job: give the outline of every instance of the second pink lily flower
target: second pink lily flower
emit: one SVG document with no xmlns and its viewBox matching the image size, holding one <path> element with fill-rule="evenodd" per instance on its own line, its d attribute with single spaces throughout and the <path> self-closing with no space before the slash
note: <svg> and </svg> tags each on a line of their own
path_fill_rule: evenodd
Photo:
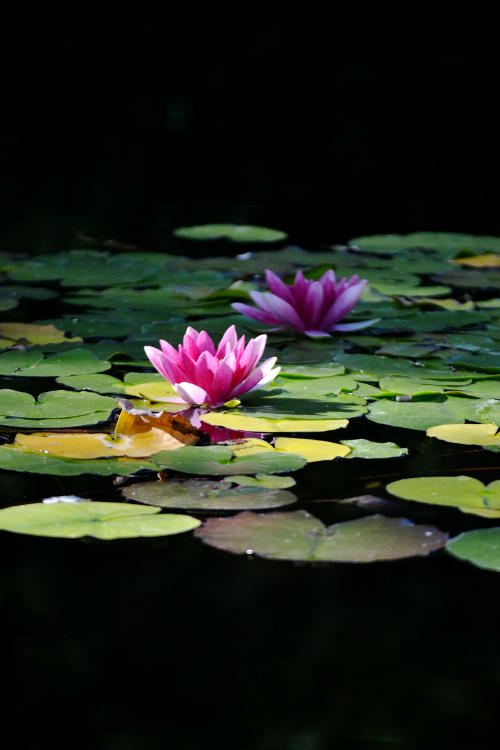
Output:
<svg viewBox="0 0 500 750">
<path fill-rule="evenodd" d="M 301 270 L 297 272 L 294 285 L 287 285 L 272 271 L 266 270 L 266 279 L 270 292 L 251 291 L 250 296 L 257 307 L 241 303 L 233 303 L 232 307 L 239 312 L 262 323 L 270 325 L 280 330 L 292 329 L 302 334 L 314 337 L 328 336 L 330 331 L 347 332 L 360 330 L 374 324 L 375 320 L 344 323 L 340 322 L 353 308 L 359 300 L 368 281 L 355 276 L 348 280 L 344 278 L 337 283 L 334 271 L 330 269 L 319 280 L 307 280 Z"/>
</svg>

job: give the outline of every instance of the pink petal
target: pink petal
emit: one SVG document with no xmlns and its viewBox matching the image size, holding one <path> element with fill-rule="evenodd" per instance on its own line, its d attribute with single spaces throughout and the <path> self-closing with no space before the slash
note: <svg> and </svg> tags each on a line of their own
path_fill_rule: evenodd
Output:
<svg viewBox="0 0 500 750">
<path fill-rule="evenodd" d="M 171 382 L 170 378 L 170 374 L 168 368 L 169 362 L 166 356 L 162 351 L 154 347 L 149 346 L 145 346 L 144 349 L 146 355 L 152 364 L 155 368 L 163 377 Z"/>
<path fill-rule="evenodd" d="M 257 364 L 261 358 L 265 348 L 267 340 L 267 335 L 264 334 L 250 340 L 239 362 L 239 372 L 241 373 L 241 377 L 244 378 L 250 371 Z"/>
<path fill-rule="evenodd" d="M 231 325 L 226 331 L 221 339 L 217 349 L 217 355 L 219 358 L 225 356 L 226 346 L 229 343 L 232 350 L 236 346 L 237 342 L 237 335 L 235 326 Z"/>
<path fill-rule="evenodd" d="M 210 353 L 206 351 L 204 351 L 199 358 L 196 365 L 196 383 L 201 387 L 210 395 L 212 391 L 213 373 L 211 369 L 209 361 Z"/>
<path fill-rule="evenodd" d="M 185 379 L 186 379 L 192 382 L 196 380 L 196 362 L 188 353 L 185 348 L 180 351 L 180 364 L 185 374 Z"/>
<path fill-rule="evenodd" d="M 197 360 L 199 356 L 199 352 L 197 344 L 195 338 L 186 333 L 183 339 L 183 344 L 182 348 L 185 354 L 187 354 L 193 361 Z M 180 362 L 182 363 L 183 359 L 182 356 L 182 352 L 179 352 L 180 356 Z"/>
<path fill-rule="evenodd" d="M 307 325 L 314 328 L 319 321 L 323 307 L 324 296 L 322 287 L 319 282 L 312 282 L 309 287 L 305 299 L 303 310 L 303 318 L 307 321 Z"/>
<path fill-rule="evenodd" d="M 202 353 L 207 350 L 211 354 L 215 355 L 216 352 L 214 344 L 212 339 L 207 332 L 203 330 L 200 333 L 197 338 L 196 344 L 199 352 Z"/>
<path fill-rule="evenodd" d="M 187 404 L 200 405 L 207 402 L 208 396 L 204 389 L 192 383 L 185 382 L 175 384 L 175 389 L 178 394 Z"/>
<path fill-rule="evenodd" d="M 276 357 L 272 357 L 267 360 L 258 367 L 252 371 L 246 379 L 233 389 L 230 397 L 236 397 L 253 389 L 267 376 L 272 369 L 276 361 Z"/>
<path fill-rule="evenodd" d="M 304 324 L 294 307 L 284 300 L 271 293 L 263 293 L 252 291 L 250 295 L 254 302 L 265 311 L 271 314 L 280 322 L 295 328 L 303 332 L 304 328 Z"/>
<path fill-rule="evenodd" d="M 238 312 L 244 315 L 267 325 L 279 325 L 283 328 L 283 323 L 274 316 L 268 313 L 243 303 L 232 303 L 231 307 Z"/>
<path fill-rule="evenodd" d="M 294 298 L 290 287 L 281 280 L 275 273 L 268 269 L 265 272 L 266 280 L 269 288 L 272 293 L 284 299 L 294 306 Z"/>
<path fill-rule="evenodd" d="M 357 284 L 343 291 L 320 323 L 318 328 L 322 330 L 328 330 L 336 323 L 343 318 L 355 306 L 362 294 L 367 282 L 363 280 Z"/>
<path fill-rule="evenodd" d="M 214 377 L 212 387 L 212 403 L 223 403 L 228 400 L 231 393 L 231 389 L 232 385 L 234 372 L 226 362 L 222 362 L 219 367 Z"/>
<path fill-rule="evenodd" d="M 160 339 L 159 343 L 163 352 L 174 364 L 178 364 L 179 360 L 179 355 L 177 350 L 166 341 Z"/>
</svg>

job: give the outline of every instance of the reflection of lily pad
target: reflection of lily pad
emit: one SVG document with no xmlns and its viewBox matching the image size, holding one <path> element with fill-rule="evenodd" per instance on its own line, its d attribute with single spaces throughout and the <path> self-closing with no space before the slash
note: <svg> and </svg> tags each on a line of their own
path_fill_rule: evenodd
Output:
<svg viewBox="0 0 500 750">
<path fill-rule="evenodd" d="M 0 510 L 0 530 L 39 536 L 65 538 L 76 538 L 88 536 L 103 540 L 123 538 L 164 536 L 189 531 L 199 526 L 200 521 L 189 516 L 174 514 L 159 514 L 159 509 L 150 507 L 136 506 L 119 503 L 96 502 L 89 501 L 72 504 L 64 503 L 46 504 L 42 503 L 14 506 Z"/>
<path fill-rule="evenodd" d="M 433 527 L 413 524 L 404 518 L 389 518 L 378 515 L 325 527 L 321 521 L 303 511 L 284 513 L 259 514 L 245 512 L 231 518 L 209 519 L 195 534 L 206 543 L 219 549 L 238 554 L 255 554 L 269 559 L 316 562 L 369 562 L 427 555 L 445 544 L 447 536 Z"/>
<path fill-rule="evenodd" d="M 172 481 L 158 481 L 135 483 L 125 488 L 122 493 L 127 499 L 165 508 L 210 510 L 232 510 L 276 508 L 294 503 L 296 499 L 294 494 L 285 490 L 260 487 L 231 487 L 227 482 L 192 479 L 180 482 Z"/>
</svg>

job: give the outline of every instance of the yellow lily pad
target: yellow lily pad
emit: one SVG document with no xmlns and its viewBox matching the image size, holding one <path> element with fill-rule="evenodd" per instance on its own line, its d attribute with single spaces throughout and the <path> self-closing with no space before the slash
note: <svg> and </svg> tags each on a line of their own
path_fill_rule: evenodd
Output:
<svg viewBox="0 0 500 750">
<path fill-rule="evenodd" d="M 453 262 L 457 264 L 475 268 L 487 268 L 500 267 L 500 255 L 493 253 L 485 253 L 485 254 L 460 258 L 453 260 Z"/>
<path fill-rule="evenodd" d="M 109 435 L 98 433 L 52 433 L 44 432 L 28 434 L 17 434 L 14 444 L 33 453 L 41 453 L 64 458 L 83 459 L 91 459 L 113 457 L 144 458 L 164 450 L 174 450 L 185 445 L 172 435 L 160 429 L 154 428 L 144 432 L 113 438 Z"/>
<path fill-rule="evenodd" d="M 321 432 L 334 430 L 348 426 L 348 419 L 295 419 L 291 418 L 281 419 L 273 419 L 261 417 L 254 417 L 237 413 L 212 412 L 203 415 L 202 419 L 205 423 L 230 429 L 252 432 L 265 433 L 294 432 Z"/>
<path fill-rule="evenodd" d="M 299 455 L 306 459 L 309 462 L 332 460 L 341 457 L 345 457 L 351 452 L 351 448 L 345 445 L 333 443 L 326 441 L 310 439 L 292 438 L 283 437 L 275 439 L 275 446 L 276 450 Z"/>
<path fill-rule="evenodd" d="M 66 336 L 65 332 L 50 324 L 46 325 L 31 324 L 15 322 L 5 322 L 0 324 L 0 348 L 11 347 L 20 342 L 25 342 L 30 345 L 40 345 L 76 342 L 81 342 L 83 338 L 79 337 L 70 338 Z"/>
<path fill-rule="evenodd" d="M 161 401 L 171 397 L 176 397 L 177 395 L 171 384 L 167 380 L 160 382 L 146 382 L 134 385 L 127 385 L 124 390 L 127 395 L 142 398 L 151 402 L 161 402 Z M 177 404 L 177 409 L 179 408 Z"/>
<path fill-rule="evenodd" d="M 449 442 L 467 445 L 500 446 L 500 434 L 498 434 L 498 426 L 493 423 L 483 423 L 481 424 L 447 424 L 435 426 L 428 429 L 426 434 L 430 437 L 434 437 L 444 441 Z"/>
</svg>

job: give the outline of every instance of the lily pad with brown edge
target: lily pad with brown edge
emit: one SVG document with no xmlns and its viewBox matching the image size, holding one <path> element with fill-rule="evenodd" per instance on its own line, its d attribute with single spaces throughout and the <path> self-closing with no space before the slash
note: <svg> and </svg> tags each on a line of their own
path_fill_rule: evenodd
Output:
<svg viewBox="0 0 500 750">
<path fill-rule="evenodd" d="M 266 488 L 257 486 L 232 486 L 226 481 L 189 479 L 182 481 L 155 481 L 130 484 L 121 491 L 125 499 L 165 508 L 202 510 L 206 511 L 237 510 L 249 509 L 256 510 L 281 507 L 292 504 L 296 501 L 296 496 L 287 490 Z"/>
<path fill-rule="evenodd" d="M 198 520 L 189 516 L 176 514 L 160 514 L 160 508 L 137 506 L 121 503 L 85 501 L 76 503 L 57 503 L 53 504 L 37 503 L 9 507 L 0 510 L 0 530 L 37 536 L 73 539 L 87 536 L 102 540 L 107 540 L 142 537 L 166 536 L 190 531 L 201 525 Z"/>
<path fill-rule="evenodd" d="M 443 547 L 448 536 L 434 527 L 414 524 L 405 518 L 390 518 L 380 515 L 375 515 L 326 527 L 321 521 L 303 510 L 294 512 L 261 514 L 244 512 L 230 518 L 209 519 L 194 534 L 204 542 L 218 549 L 237 554 L 254 554 L 269 559 L 308 562 L 370 562 L 399 559 L 417 556 L 426 556 L 432 552 Z"/>
</svg>

